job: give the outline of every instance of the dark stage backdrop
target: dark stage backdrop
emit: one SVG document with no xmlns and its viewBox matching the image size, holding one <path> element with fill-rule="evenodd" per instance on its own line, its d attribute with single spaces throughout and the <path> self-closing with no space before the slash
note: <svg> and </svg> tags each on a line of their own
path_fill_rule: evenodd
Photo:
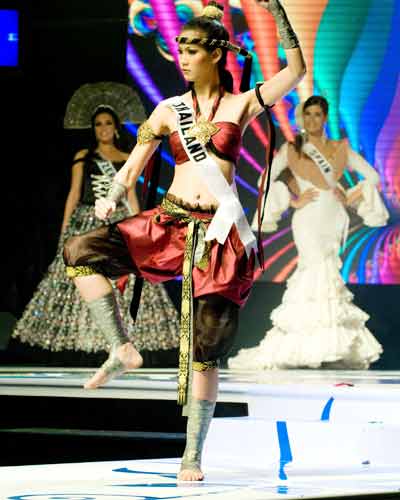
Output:
<svg viewBox="0 0 400 500">
<path fill-rule="evenodd" d="M 0 293 L 0 348 L 7 344 L 12 324 L 22 311 L 55 254 L 66 196 L 69 188 L 71 159 L 77 150 L 87 146 L 88 138 L 85 133 L 67 132 L 63 130 L 63 118 L 68 100 L 79 86 L 88 82 L 107 80 L 124 82 L 126 78 L 125 54 L 128 7 L 125 1 L 99 2 L 95 0 L 31 0 L 23 1 L 7 0 L 6 8 L 18 10 L 22 21 L 19 34 L 20 52 L 19 67 L 6 71 L 0 67 L 1 90 L 2 174 L 2 247 Z M 35 353 L 29 353 L 25 362 L 35 362 Z"/>
<path fill-rule="evenodd" d="M 4 204 L 2 244 L 0 310 L 9 311 L 17 315 L 30 297 L 34 287 L 54 255 L 61 225 L 64 202 L 69 188 L 71 159 L 75 151 L 87 144 L 85 134 L 66 133 L 62 127 L 66 105 L 73 92 L 83 83 L 102 80 L 124 81 L 126 73 L 125 64 L 125 54 L 128 8 L 124 0 L 113 0 L 111 9 L 109 2 L 71 0 L 65 1 L 30 0 L 23 2 L 8 2 L 20 10 L 23 22 L 20 38 L 22 61 L 18 72 L 1 74 L 2 129 L 2 161 L 1 175 L 8 180 L 2 187 L 2 200 Z"/>
</svg>

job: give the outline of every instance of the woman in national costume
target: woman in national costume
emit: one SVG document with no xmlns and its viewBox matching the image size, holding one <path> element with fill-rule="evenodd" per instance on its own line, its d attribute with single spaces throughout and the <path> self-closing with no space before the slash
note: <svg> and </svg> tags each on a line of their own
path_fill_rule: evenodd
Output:
<svg viewBox="0 0 400 500">
<path fill-rule="evenodd" d="M 101 82 L 94 84 L 87 84 L 80 88 L 70 101 L 65 118 L 65 128 L 90 128 L 92 137 L 92 147 L 76 153 L 72 166 L 71 187 L 66 201 L 61 234 L 56 255 L 13 331 L 13 337 L 24 343 L 53 351 L 70 350 L 88 352 L 109 351 L 111 345 L 93 320 L 85 303 L 71 280 L 66 276 L 63 255 L 64 244 L 72 236 L 104 226 L 104 222 L 94 216 L 94 205 L 96 197 L 107 192 L 113 177 L 129 156 L 120 147 L 120 116 L 126 121 L 135 121 L 145 115 L 136 95 L 132 96 L 128 112 L 119 108 L 133 92 L 129 87 L 113 82 Z M 116 286 L 114 292 L 127 329 L 127 335 L 135 344 L 138 350 L 165 350 L 179 347 L 179 321 L 178 314 L 163 286 L 145 283 L 142 301 L 137 320 L 133 323 L 129 311 L 135 278 L 131 275 L 122 295 Z M 134 189 L 129 189 L 127 203 L 121 204 L 113 215 L 112 222 L 126 218 L 130 213 L 139 213 L 139 205 Z M 82 90 L 86 96 L 82 102 Z"/>
<path fill-rule="evenodd" d="M 349 221 L 346 206 L 353 206 L 366 225 L 376 227 L 386 225 L 388 214 L 377 189 L 379 177 L 376 171 L 358 154 L 349 147 L 347 140 L 334 141 L 327 138 L 324 131 L 328 113 L 328 102 L 321 96 L 311 96 L 295 110 L 299 127 L 304 131 L 298 135 L 294 144 L 285 143 L 273 160 L 271 177 L 272 183 L 266 206 L 268 220 L 263 226 L 263 231 L 274 231 L 283 212 L 292 206 L 295 210 L 292 221 L 293 238 L 298 252 L 298 267 L 287 283 L 287 287 L 281 303 L 271 314 L 273 325 L 259 345 L 249 349 L 243 349 L 228 362 L 230 368 L 244 369 L 327 368 L 367 369 L 371 363 L 377 360 L 382 352 L 382 347 L 365 326 L 368 315 L 352 303 L 353 295 L 346 287 L 340 274 L 341 263 L 339 251 L 347 236 Z M 362 175 L 363 179 L 354 187 L 345 192 L 340 183 L 346 166 Z M 287 167 L 297 186 L 298 198 L 292 196 L 287 185 L 277 178 Z"/>
<path fill-rule="evenodd" d="M 114 212 L 117 202 L 124 198 L 128 187 L 134 184 L 163 138 L 168 135 L 176 164 L 173 182 L 160 206 L 122 221 L 67 241 L 64 252 L 67 273 L 72 277 L 97 322 L 113 347 L 109 359 L 86 384 L 86 388 L 95 388 L 122 371 L 141 366 L 142 358 L 126 337 L 108 278 L 132 272 L 154 283 L 168 280 L 183 274 L 178 402 L 184 405 L 189 398 L 188 411 L 187 440 L 178 479 L 194 481 L 203 479 L 201 468 L 201 451 L 214 411 L 218 387 L 218 360 L 230 350 L 237 328 L 239 308 L 246 302 L 253 280 L 253 270 L 256 258 L 256 242 L 240 204 L 234 182 L 235 166 L 239 154 L 241 137 L 248 123 L 256 116 L 292 89 L 304 75 L 305 65 L 297 38 L 279 1 L 260 2 L 275 17 L 289 65 L 256 89 L 232 95 L 232 77 L 225 68 L 228 49 L 246 55 L 247 66 L 244 75 L 249 76 L 250 54 L 229 42 L 229 34 L 221 23 L 222 7 L 212 1 L 204 10 L 203 15 L 188 21 L 178 38 L 180 67 L 189 85 L 189 92 L 160 103 L 139 130 L 138 143 L 124 166 L 117 174 L 107 196 L 96 202 L 96 214 L 103 220 Z M 241 90 L 247 87 L 242 80 Z"/>
</svg>

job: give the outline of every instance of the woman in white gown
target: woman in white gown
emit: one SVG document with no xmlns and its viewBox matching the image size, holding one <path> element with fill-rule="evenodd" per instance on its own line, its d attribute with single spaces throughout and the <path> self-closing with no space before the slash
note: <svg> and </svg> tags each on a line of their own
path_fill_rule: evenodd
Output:
<svg viewBox="0 0 400 500">
<path fill-rule="evenodd" d="M 270 314 L 273 326 L 258 346 L 239 351 L 238 355 L 229 360 L 229 368 L 241 369 L 332 368 L 365 369 L 381 355 L 382 347 L 364 325 L 369 316 L 352 303 L 352 294 L 346 287 L 340 275 L 341 262 L 338 252 L 347 234 L 349 219 L 345 206 L 353 205 L 367 226 L 382 226 L 386 224 L 388 213 L 382 202 L 377 189 L 379 178 L 375 170 L 359 155 L 350 148 L 346 140 L 336 141 L 328 140 L 324 131 L 328 110 L 328 103 L 323 97 L 311 96 L 304 104 L 300 104 L 296 113 L 298 124 L 303 131 L 294 144 L 285 143 L 274 158 L 271 174 L 271 188 L 268 196 L 263 231 L 274 231 L 283 212 L 292 206 L 295 210 L 292 221 L 293 234 L 299 257 L 296 271 L 288 281 L 282 303 Z M 346 193 L 339 183 L 346 166 L 361 174 L 364 179 Z M 297 198 L 291 194 L 287 185 L 277 178 L 287 167 L 297 187 Z"/>
</svg>

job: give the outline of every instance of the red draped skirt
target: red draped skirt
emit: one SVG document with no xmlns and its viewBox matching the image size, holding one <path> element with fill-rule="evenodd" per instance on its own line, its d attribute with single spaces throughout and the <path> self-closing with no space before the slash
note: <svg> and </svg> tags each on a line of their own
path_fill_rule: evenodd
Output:
<svg viewBox="0 0 400 500">
<path fill-rule="evenodd" d="M 135 273 L 152 283 L 159 283 L 179 277 L 182 273 L 187 227 L 187 223 L 168 214 L 162 207 L 158 207 L 122 221 L 117 226 L 126 244 L 135 268 Z M 219 294 L 241 306 L 247 301 L 253 281 L 253 274 L 255 262 L 254 251 L 248 258 L 235 226 L 233 226 L 224 244 L 219 244 L 215 239 L 211 243 L 211 249 L 207 267 L 203 270 L 195 266 L 193 270 L 193 294 L 195 298 L 211 294 Z M 190 216 L 201 220 L 207 225 L 211 220 L 213 215 L 209 213 L 190 211 Z"/>
</svg>

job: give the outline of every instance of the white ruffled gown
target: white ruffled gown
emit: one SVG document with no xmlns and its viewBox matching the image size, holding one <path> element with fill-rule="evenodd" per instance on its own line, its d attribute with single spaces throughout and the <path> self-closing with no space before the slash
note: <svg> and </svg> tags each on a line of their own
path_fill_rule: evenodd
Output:
<svg viewBox="0 0 400 500">
<path fill-rule="evenodd" d="M 292 229 L 299 257 L 297 268 L 289 280 L 281 304 L 271 313 L 272 327 L 257 347 L 242 350 L 227 362 L 230 368 L 259 370 L 295 368 L 320 368 L 367 369 L 371 363 L 377 360 L 382 352 L 381 346 L 365 325 L 370 316 L 352 303 L 353 295 L 346 287 L 340 273 L 341 261 L 338 255 L 341 244 L 346 235 L 349 219 L 346 210 L 331 190 L 321 189 L 291 170 L 301 193 L 310 188 L 317 189 L 320 194 L 316 200 L 295 211 L 292 221 Z M 366 225 L 379 226 L 386 224 L 388 215 L 375 186 L 380 180 L 374 169 L 361 157 L 348 148 L 345 161 L 366 178 L 361 183 L 364 198 L 357 208 Z M 263 229 L 271 231 L 277 228 L 277 222 L 290 203 L 290 192 L 283 182 L 275 180 L 288 164 L 288 148 L 286 144 L 276 156 L 272 168 L 272 183 L 266 211 L 268 220 Z"/>
</svg>

